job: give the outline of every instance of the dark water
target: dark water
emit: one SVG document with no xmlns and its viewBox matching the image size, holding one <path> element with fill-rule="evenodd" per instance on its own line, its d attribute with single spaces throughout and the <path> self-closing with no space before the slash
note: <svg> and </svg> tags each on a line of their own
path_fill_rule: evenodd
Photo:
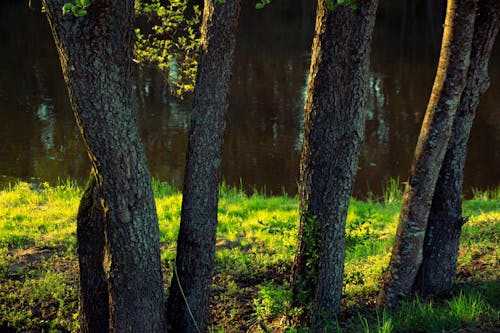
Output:
<svg viewBox="0 0 500 333">
<path fill-rule="evenodd" d="M 243 13 L 234 70 L 223 162 L 223 175 L 228 184 L 243 184 L 248 188 L 266 189 L 267 193 L 296 192 L 305 88 L 314 22 L 314 0 L 276 1 L 264 11 L 251 10 L 250 1 Z M 88 173 L 89 163 L 73 119 L 53 42 L 44 16 L 37 10 L 29 10 L 24 0 L 10 0 L 0 2 L 0 186 L 19 179 L 37 182 L 71 178 L 83 183 Z M 355 190 L 356 196 L 363 197 L 369 192 L 380 194 L 382 184 L 390 177 L 407 178 L 416 141 L 434 77 L 439 50 L 445 1 L 428 0 L 424 1 L 381 1 L 374 37 L 366 142 L 363 149 Z M 136 70 L 136 89 L 139 105 L 139 122 L 152 173 L 156 178 L 182 185 L 190 105 L 189 99 L 180 102 L 166 95 L 162 78 L 152 70 Z M 490 63 L 491 85 L 487 94 L 483 97 L 472 134 L 464 186 L 468 192 L 473 187 L 486 188 L 500 184 L 500 59 L 498 45 Z"/>
</svg>

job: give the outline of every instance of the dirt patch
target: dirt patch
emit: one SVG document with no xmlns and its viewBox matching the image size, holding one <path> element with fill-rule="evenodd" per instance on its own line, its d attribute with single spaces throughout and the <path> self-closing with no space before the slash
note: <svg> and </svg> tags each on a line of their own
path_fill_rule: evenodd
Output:
<svg viewBox="0 0 500 333">
<path fill-rule="evenodd" d="M 25 264 L 30 264 L 51 258 L 54 254 L 60 253 L 65 249 L 61 247 L 52 248 L 46 247 L 31 247 L 26 249 L 19 249 L 11 251 L 12 256 L 15 261 L 24 263 Z"/>
<path fill-rule="evenodd" d="M 44 265 L 50 264 L 50 271 L 55 272 L 63 272 L 68 273 L 68 277 L 73 277 L 78 275 L 78 264 L 76 258 L 69 258 L 65 256 L 66 248 L 61 246 L 59 247 L 38 247 L 34 246 L 29 248 L 13 250 L 10 253 L 11 257 L 4 276 L 8 279 L 18 281 L 23 281 L 29 276 L 37 275 L 43 271 Z"/>
</svg>

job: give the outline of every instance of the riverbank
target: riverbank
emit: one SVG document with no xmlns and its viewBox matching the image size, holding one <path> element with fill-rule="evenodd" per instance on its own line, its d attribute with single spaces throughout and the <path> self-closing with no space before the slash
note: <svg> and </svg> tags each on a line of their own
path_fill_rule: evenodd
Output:
<svg viewBox="0 0 500 333">
<path fill-rule="evenodd" d="M 476 192 L 473 200 L 464 201 L 464 215 L 470 219 L 463 227 L 456 288 L 449 297 L 430 301 L 416 299 L 403 305 L 399 312 L 376 312 L 374 301 L 380 282 L 383 269 L 387 266 L 401 202 L 401 190 L 394 183 L 380 200 L 352 201 L 347 222 L 347 250 L 345 271 L 343 309 L 338 325 L 342 332 L 431 332 L 435 331 L 494 332 L 500 328 L 500 271 L 498 247 L 500 231 L 500 189 L 488 192 Z M 78 275 L 75 236 L 75 218 L 82 189 L 69 182 L 55 186 L 43 185 L 37 186 L 21 183 L 0 192 L 0 332 L 32 331 L 76 332 L 78 328 L 77 281 Z M 297 226 L 297 198 L 286 196 L 266 197 L 257 193 L 249 196 L 238 190 L 222 186 L 217 241 L 216 267 L 211 300 L 211 327 L 214 332 L 260 332 L 259 323 L 263 322 L 272 332 L 281 332 L 291 324 L 286 317 L 293 318 L 297 310 L 291 307 L 288 278 L 295 249 Z M 154 182 L 161 237 L 164 281 L 170 281 L 172 262 L 175 257 L 175 244 L 179 226 L 181 195 L 178 190 L 166 184 Z"/>
</svg>

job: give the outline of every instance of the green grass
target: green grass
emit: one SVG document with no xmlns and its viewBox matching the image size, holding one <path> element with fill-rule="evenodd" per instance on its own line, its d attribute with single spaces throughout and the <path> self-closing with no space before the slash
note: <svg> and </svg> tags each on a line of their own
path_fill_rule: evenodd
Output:
<svg viewBox="0 0 500 333">
<path fill-rule="evenodd" d="M 466 332 L 493 332 L 500 328 L 500 273 L 498 249 L 500 230 L 500 190 L 480 191 L 475 190 L 473 199 L 464 203 L 464 214 L 470 218 L 463 228 L 456 286 L 450 298 L 426 300 L 417 298 L 404 303 L 400 309 L 392 312 L 375 310 L 374 300 L 380 285 L 383 269 L 387 266 L 401 202 L 402 191 L 400 181 L 390 181 L 382 198 L 363 201 L 352 201 L 348 214 L 346 233 L 347 248 L 345 270 L 343 308 L 337 323 L 332 323 L 331 331 L 348 332 L 454 332 L 462 329 Z M 37 186 L 21 183 L 0 192 L 0 331 L 78 332 L 77 282 L 78 277 L 75 244 L 75 218 L 82 190 L 69 181 L 55 186 L 44 184 Z M 223 185 L 220 190 L 219 221 L 217 237 L 216 269 L 212 287 L 210 332 L 260 332 L 263 325 L 274 332 L 293 331 L 308 331 L 294 327 L 294 319 L 300 317 L 300 309 L 291 307 L 289 277 L 296 244 L 298 200 L 287 195 L 267 197 L 256 192 L 249 196 L 239 190 Z M 164 277 L 167 285 L 172 273 L 182 196 L 175 187 L 155 181 L 153 182 L 160 225 Z"/>
</svg>

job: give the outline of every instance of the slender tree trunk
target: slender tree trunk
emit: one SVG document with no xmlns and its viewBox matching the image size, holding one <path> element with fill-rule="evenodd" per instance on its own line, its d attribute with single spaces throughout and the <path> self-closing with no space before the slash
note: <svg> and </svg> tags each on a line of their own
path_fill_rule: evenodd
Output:
<svg viewBox="0 0 500 333">
<path fill-rule="evenodd" d="M 109 332 L 109 307 L 108 286 L 103 265 L 105 242 L 105 216 L 101 201 L 103 199 L 101 189 L 97 186 L 94 174 L 91 175 L 83 196 L 81 200 L 77 216 L 77 239 L 79 263 L 80 282 L 79 299 L 80 329 L 82 333 L 105 332 Z"/>
<path fill-rule="evenodd" d="M 168 325 L 172 332 L 207 332 L 209 307 L 209 295 L 214 267 L 218 198 L 218 190 L 221 174 L 222 149 L 232 65 L 241 0 L 226 0 L 224 4 L 214 0 L 205 0 L 202 29 L 201 49 L 191 119 L 183 194 L 180 231 L 178 236 L 176 266 L 171 284 L 168 305 Z"/>
<path fill-rule="evenodd" d="M 100 238 L 104 229 L 104 250 L 103 265 L 107 281 L 109 304 L 109 330 L 113 332 L 163 332 L 163 286 L 161 272 L 158 224 L 150 176 L 143 148 L 137 128 L 132 76 L 132 54 L 134 7 L 134 0 L 92 0 L 86 16 L 77 17 L 71 14 L 62 16 L 62 9 L 65 0 L 43 0 L 58 51 L 71 102 L 79 128 L 86 144 L 95 174 L 95 184 L 102 213 L 88 214 L 89 220 L 82 219 L 90 203 L 82 202 L 80 213 L 80 242 L 90 241 L 83 237 L 82 225 L 95 226 L 95 237 Z M 93 294 L 90 284 L 82 284 L 83 293 Z M 96 248 L 95 258 L 91 258 L 90 262 L 99 262 L 100 251 Z M 93 317 L 89 314 L 81 314 L 89 320 Z M 81 243 L 80 251 L 88 246 Z M 95 274 L 100 274 L 100 268 L 96 268 Z M 105 221 L 103 228 L 97 226 Z M 90 188 L 85 195 L 91 195 Z"/>
<path fill-rule="evenodd" d="M 391 307 L 397 305 L 402 298 L 409 296 L 419 268 L 422 261 L 422 252 L 425 233 L 435 187 L 451 133 L 454 118 L 466 80 L 469 63 L 477 0 L 448 0 L 448 4 L 439 64 L 434 84 L 417 145 L 409 182 L 405 190 L 396 237 L 389 266 L 385 274 L 383 287 L 379 294 L 378 305 Z"/>
<path fill-rule="evenodd" d="M 313 43 L 311 65 L 305 109 L 304 136 L 300 168 L 300 222 L 298 246 L 299 251 L 295 259 L 292 276 L 295 301 L 307 309 L 306 317 L 318 326 L 334 319 L 340 309 L 344 262 L 345 223 L 349 201 L 357 169 L 360 147 L 364 137 L 365 107 L 369 70 L 370 48 L 378 1 L 374 0 L 358 2 L 358 9 L 354 10 L 346 6 L 339 6 L 333 11 L 329 10 L 325 0 L 320 0 L 318 4 L 315 35 Z M 315 315 L 311 318 L 311 310 Z"/>
<path fill-rule="evenodd" d="M 500 1 L 496 0 L 483 0 L 478 2 L 478 9 L 475 21 L 470 63 L 466 83 L 454 121 L 452 133 L 440 172 L 433 198 L 423 248 L 423 259 L 413 289 L 424 296 L 441 294 L 451 290 L 455 278 L 459 246 L 461 227 L 466 220 L 462 215 L 462 195 L 463 173 L 466 157 L 468 140 L 478 104 L 481 97 L 489 86 L 488 63 L 499 27 Z"/>
</svg>

